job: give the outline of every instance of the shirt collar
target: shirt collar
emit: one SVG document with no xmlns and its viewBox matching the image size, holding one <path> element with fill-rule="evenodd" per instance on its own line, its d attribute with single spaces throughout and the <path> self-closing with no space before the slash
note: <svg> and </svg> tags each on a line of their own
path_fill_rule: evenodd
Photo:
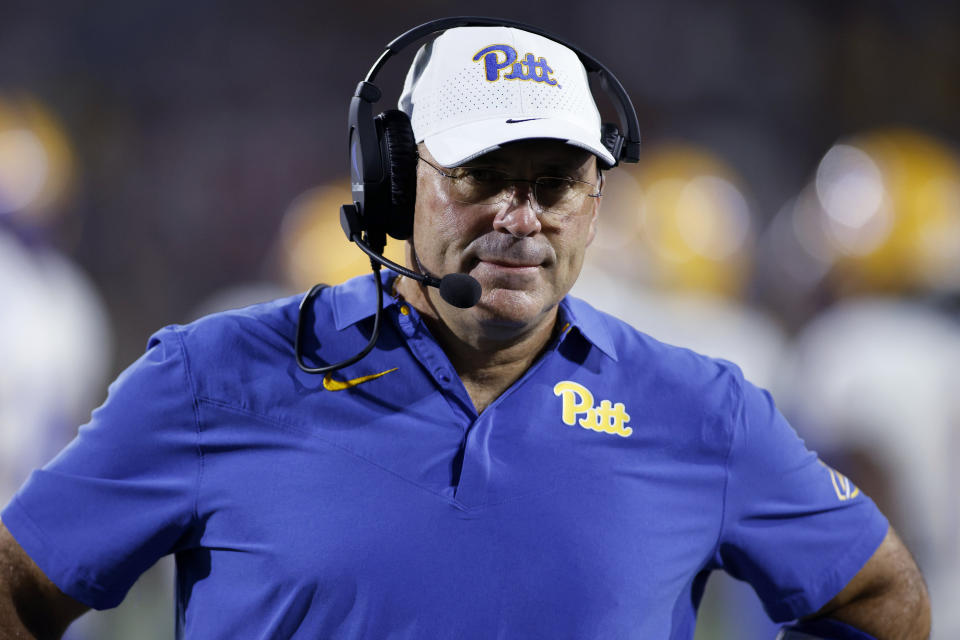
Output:
<svg viewBox="0 0 960 640">
<path fill-rule="evenodd" d="M 335 327 L 339 331 L 358 322 L 374 315 L 376 308 L 376 288 L 372 273 L 349 280 L 333 289 L 333 314 Z M 570 325 L 570 329 L 576 328 L 583 337 L 614 361 L 618 359 L 616 350 L 605 316 L 583 300 L 568 295 L 560 302 L 561 322 Z M 384 308 L 397 302 L 390 294 L 396 276 L 392 272 L 386 271 L 380 274 L 384 288 Z"/>
<path fill-rule="evenodd" d="M 335 328 L 339 331 L 360 321 L 373 316 L 376 311 L 376 285 L 372 273 L 353 278 L 337 286 L 332 288 L 332 303 Z M 392 285 L 396 276 L 392 272 L 384 270 L 380 275 L 384 290 L 384 309 L 395 303 L 391 295 Z"/>
<path fill-rule="evenodd" d="M 609 330 L 608 317 L 583 300 L 572 296 L 568 295 L 560 302 L 561 322 L 570 324 L 570 329 L 576 328 L 580 335 L 614 361 L 618 360 L 617 353 L 614 342 Z"/>
</svg>

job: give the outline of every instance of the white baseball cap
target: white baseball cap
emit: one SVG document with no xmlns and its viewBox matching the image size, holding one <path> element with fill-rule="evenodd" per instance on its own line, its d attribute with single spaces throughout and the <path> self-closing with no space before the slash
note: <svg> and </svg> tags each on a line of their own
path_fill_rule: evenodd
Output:
<svg viewBox="0 0 960 640">
<path fill-rule="evenodd" d="M 565 46 L 539 35 L 510 27 L 459 27 L 447 31 L 420 49 L 408 72 L 398 107 L 410 116 L 416 143 L 423 142 L 439 164 L 446 167 L 457 166 L 512 141 L 535 138 L 557 139 L 590 151 L 609 167 L 616 162 L 602 143 L 600 116 L 588 84 L 587 73 L 577 54 Z"/>
</svg>

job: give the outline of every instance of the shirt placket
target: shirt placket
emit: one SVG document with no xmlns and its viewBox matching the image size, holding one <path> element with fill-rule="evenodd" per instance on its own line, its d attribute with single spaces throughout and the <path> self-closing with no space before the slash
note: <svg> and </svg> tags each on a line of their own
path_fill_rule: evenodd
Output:
<svg viewBox="0 0 960 640">
<path fill-rule="evenodd" d="M 397 327 L 406 340 L 407 346 L 414 358 L 418 361 L 443 397 L 449 408 L 451 422 L 459 429 L 465 439 L 477 417 L 473 404 L 447 356 L 433 338 L 414 309 L 401 300 L 394 309 L 394 319 Z M 451 467 L 457 477 L 451 478 L 451 483 L 456 483 L 459 479 L 459 467 L 451 460 Z M 464 453 L 462 443 L 458 457 Z"/>
<path fill-rule="evenodd" d="M 463 431 L 463 439 L 459 454 L 459 464 L 451 460 L 451 467 L 457 477 L 453 478 L 455 506 L 464 511 L 484 506 L 487 501 L 489 483 L 496 480 L 493 476 L 496 452 L 491 449 L 491 438 L 495 429 L 505 427 L 515 416 L 504 414 L 500 409 L 525 383 L 541 369 L 567 335 L 570 325 L 565 323 L 544 353 L 521 377 L 488 406 L 479 416 L 464 386 L 445 353 L 429 332 L 416 311 L 401 299 L 396 306 L 394 316 L 398 328 L 403 335 L 412 354 L 430 376 L 450 407 L 452 418 Z"/>
</svg>

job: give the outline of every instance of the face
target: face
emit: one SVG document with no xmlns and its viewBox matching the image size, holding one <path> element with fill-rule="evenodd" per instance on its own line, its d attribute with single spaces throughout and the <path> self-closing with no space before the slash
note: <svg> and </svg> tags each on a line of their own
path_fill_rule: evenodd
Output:
<svg viewBox="0 0 960 640">
<path fill-rule="evenodd" d="M 511 196 L 495 204 L 466 204 L 458 200 L 450 181 L 427 163 L 437 164 L 423 144 L 419 151 L 426 162 L 419 162 L 415 219 L 412 247 L 416 259 L 427 271 L 440 276 L 452 272 L 468 273 L 480 282 L 483 292 L 480 302 L 469 310 L 457 310 L 442 302 L 434 289 L 428 289 L 433 305 L 445 321 L 468 319 L 489 327 L 522 330 L 553 319 L 557 304 L 573 285 L 580 271 L 585 250 L 594 237 L 600 198 L 586 197 L 562 219 L 539 212 L 529 183 L 517 182 Z M 510 144 L 464 164 L 464 166 L 498 171 L 517 179 L 530 180 L 545 176 L 569 177 L 598 185 L 596 157 L 586 151 L 555 140 L 530 140 Z M 598 187 L 588 190 L 597 193 Z"/>
</svg>

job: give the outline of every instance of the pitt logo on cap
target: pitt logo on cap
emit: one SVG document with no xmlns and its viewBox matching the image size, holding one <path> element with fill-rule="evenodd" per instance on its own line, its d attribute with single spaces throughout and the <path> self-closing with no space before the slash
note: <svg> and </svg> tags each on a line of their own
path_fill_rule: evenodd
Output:
<svg viewBox="0 0 960 640">
<path fill-rule="evenodd" d="M 633 432 L 632 428 L 625 426 L 631 417 L 626 413 L 624 403 L 613 404 L 608 400 L 601 400 L 599 407 L 593 406 L 594 400 L 593 394 L 584 386 L 575 382 L 567 380 L 556 383 L 553 390 L 556 396 L 562 396 L 562 419 L 564 423 L 571 426 L 578 423 L 581 427 L 599 432 L 604 432 L 626 437 L 630 436 Z M 576 419 L 578 415 L 584 415 L 578 420 Z"/>
<path fill-rule="evenodd" d="M 509 68 L 509 72 L 502 77 L 506 80 L 527 80 L 559 87 L 557 80 L 549 76 L 554 71 L 543 57 L 535 57 L 533 53 L 527 53 L 522 61 L 518 61 L 518 53 L 513 47 L 503 44 L 495 44 L 480 50 L 472 59 L 476 62 L 482 60 L 485 70 L 485 79 L 491 83 L 500 79 L 502 70 Z"/>
</svg>

